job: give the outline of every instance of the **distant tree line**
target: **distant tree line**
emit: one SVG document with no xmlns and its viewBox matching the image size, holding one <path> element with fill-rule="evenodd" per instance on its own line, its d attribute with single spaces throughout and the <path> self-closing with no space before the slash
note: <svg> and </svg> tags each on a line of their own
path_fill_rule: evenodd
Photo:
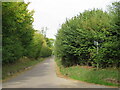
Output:
<svg viewBox="0 0 120 90">
<path fill-rule="evenodd" d="M 32 16 L 33 16 L 34 11 L 29 11 L 27 8 L 29 4 L 30 3 L 18 2 L 3 2 L 2 5 L 2 38 L 3 36 L 2 45 L 2 63 L 4 64 L 17 62 L 16 61 L 19 59 L 25 56 L 30 58 L 34 58 L 36 59 L 40 57 L 46 57 L 51 55 L 52 54 L 52 50 L 50 45 L 46 43 L 49 43 L 49 38 L 45 39 L 44 35 L 39 33 L 33 28 L 32 24 L 34 20 Z"/>
<path fill-rule="evenodd" d="M 119 67 L 120 63 L 120 2 L 115 2 L 108 8 L 110 9 L 106 12 L 102 10 L 98 9 L 88 10 L 86 10 L 78 15 L 68 20 L 67 19 L 65 23 L 63 23 L 56 36 L 55 47 L 55 56 L 60 59 L 63 66 L 67 67 L 75 65 L 85 65 L 92 66 L 100 68 L 113 67 Z M 94 44 L 94 42 L 98 42 L 98 47 L 97 49 L 97 45 Z"/>
</svg>

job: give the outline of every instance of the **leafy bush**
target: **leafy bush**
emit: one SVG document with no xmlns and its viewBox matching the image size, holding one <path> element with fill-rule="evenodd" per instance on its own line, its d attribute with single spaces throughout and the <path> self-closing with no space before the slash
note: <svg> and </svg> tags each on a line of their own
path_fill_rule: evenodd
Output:
<svg viewBox="0 0 120 90">
<path fill-rule="evenodd" d="M 102 12 L 104 11 L 96 9 L 98 10 L 92 9 L 94 10 L 87 10 L 74 17 L 69 20 L 65 20 L 67 21 L 63 24 L 62 24 L 61 28 L 56 36 L 55 49 L 55 56 L 60 58 L 62 59 L 61 61 L 64 66 L 70 66 L 79 64 L 80 65 L 86 65 L 98 67 L 103 67 L 118 66 L 118 59 L 120 59 L 118 54 L 119 52 L 114 49 L 117 49 L 119 44 L 118 41 L 116 41 L 117 36 L 112 33 L 116 31 L 113 31 L 114 26 L 113 28 L 112 24 L 113 26 L 112 17 L 106 12 Z M 94 41 L 96 41 L 99 43 L 98 47 L 99 49 L 97 54 L 97 47 L 98 46 L 94 45 Z"/>
</svg>

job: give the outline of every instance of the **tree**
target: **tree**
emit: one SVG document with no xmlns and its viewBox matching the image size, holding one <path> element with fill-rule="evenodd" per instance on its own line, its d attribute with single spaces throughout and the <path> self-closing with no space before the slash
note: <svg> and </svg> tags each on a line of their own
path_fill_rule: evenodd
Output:
<svg viewBox="0 0 120 90">
<path fill-rule="evenodd" d="M 41 34 L 36 32 L 35 34 L 34 32 L 34 36 L 32 41 L 28 47 L 28 52 L 29 52 L 27 56 L 31 58 L 36 58 L 36 59 L 40 57 L 41 49 L 44 42 L 45 44 L 44 36 Z"/>
<path fill-rule="evenodd" d="M 27 9 L 27 7 L 29 4 L 30 3 L 26 4 L 23 2 L 3 2 L 2 5 L 2 26 L 3 34 L 2 32 L 3 38 L 3 42 L 2 40 L 3 48 L 3 63 L 9 63 L 14 62 L 20 58 L 20 57 L 24 56 L 28 53 L 26 49 L 28 45 L 29 45 L 32 40 L 34 32 L 33 27 L 32 29 L 33 16 L 32 18 L 33 12 L 29 12 Z"/>
</svg>

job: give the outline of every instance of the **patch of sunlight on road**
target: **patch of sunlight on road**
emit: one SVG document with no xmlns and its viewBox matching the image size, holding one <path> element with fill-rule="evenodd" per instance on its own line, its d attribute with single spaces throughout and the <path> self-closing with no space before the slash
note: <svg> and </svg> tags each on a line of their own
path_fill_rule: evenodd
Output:
<svg viewBox="0 0 120 90">
<path fill-rule="evenodd" d="M 47 65 L 50 63 L 43 63 Z"/>
</svg>

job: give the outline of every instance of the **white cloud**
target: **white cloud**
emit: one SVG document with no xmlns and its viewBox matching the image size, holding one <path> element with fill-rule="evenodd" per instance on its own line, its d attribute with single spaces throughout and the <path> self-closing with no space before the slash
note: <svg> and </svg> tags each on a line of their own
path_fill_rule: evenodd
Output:
<svg viewBox="0 0 120 90">
<path fill-rule="evenodd" d="M 47 37 L 51 38 L 55 38 L 55 36 L 54 36 L 57 32 L 58 27 L 59 29 L 59 25 L 63 23 L 66 19 L 66 18 L 70 18 L 78 14 L 80 13 L 78 12 L 84 12 L 82 11 L 95 8 L 99 8 L 105 10 L 107 5 L 111 4 L 111 3 L 116 0 L 24 0 L 27 1 L 31 2 L 31 3 L 28 8 L 30 10 L 34 9 L 35 13 L 33 17 L 34 17 L 34 22 L 33 24 L 35 29 L 40 30 L 42 26 L 43 27 L 47 27 L 50 29 L 47 32 Z"/>
</svg>

